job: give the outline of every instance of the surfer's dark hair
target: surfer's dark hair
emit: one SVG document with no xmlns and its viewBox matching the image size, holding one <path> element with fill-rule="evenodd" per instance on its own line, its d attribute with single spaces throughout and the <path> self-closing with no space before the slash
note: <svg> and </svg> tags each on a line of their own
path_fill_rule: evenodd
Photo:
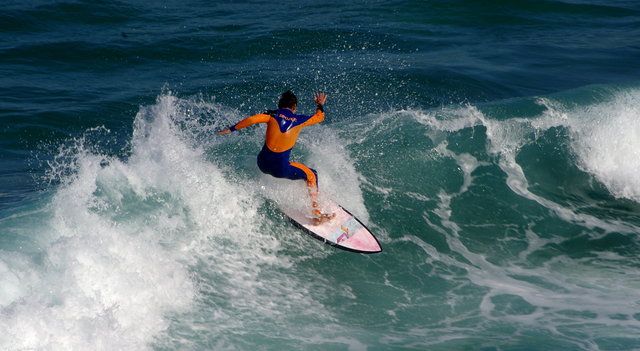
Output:
<svg viewBox="0 0 640 351">
<path fill-rule="evenodd" d="M 282 94 L 278 103 L 278 109 L 291 108 L 293 108 L 296 104 L 297 106 L 297 98 L 295 94 L 289 90 Z"/>
</svg>

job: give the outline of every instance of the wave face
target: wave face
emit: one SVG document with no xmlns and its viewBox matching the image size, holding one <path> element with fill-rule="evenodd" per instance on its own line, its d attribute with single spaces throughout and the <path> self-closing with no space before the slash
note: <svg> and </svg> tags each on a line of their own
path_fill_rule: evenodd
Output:
<svg viewBox="0 0 640 351">
<path fill-rule="evenodd" d="M 9 2 L 1 15 L 0 94 L 0 234 L 0 350 L 347 350 L 410 349 L 443 350 L 640 350 L 640 178 L 640 86 L 637 80 L 640 6 L 634 1 L 473 1 L 459 0 L 288 4 L 253 2 L 231 4 L 55 1 Z M 214 132 L 276 104 L 278 95 L 289 88 L 298 93 L 301 113 L 313 112 L 312 93 L 328 92 L 327 121 L 303 131 L 291 157 L 319 171 L 321 199 L 332 198 L 363 220 L 378 237 L 385 251 L 373 256 L 339 251 L 300 232 L 280 212 L 281 203 L 309 206 L 304 183 L 277 179 L 259 173 L 255 158 L 263 144 L 264 126 L 255 126 L 224 137 Z"/>
</svg>

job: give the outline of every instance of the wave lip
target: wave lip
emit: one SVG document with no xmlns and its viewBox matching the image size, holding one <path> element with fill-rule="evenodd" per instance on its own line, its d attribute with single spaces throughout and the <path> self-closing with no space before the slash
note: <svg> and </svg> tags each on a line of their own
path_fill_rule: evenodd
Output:
<svg viewBox="0 0 640 351">
<path fill-rule="evenodd" d="M 640 140 L 640 90 L 634 89 L 616 93 L 611 100 L 582 107 L 574 108 L 566 111 L 572 138 L 572 148 L 579 161 L 578 166 L 592 175 L 608 189 L 612 195 L 618 198 L 625 198 L 640 202 Z"/>
</svg>

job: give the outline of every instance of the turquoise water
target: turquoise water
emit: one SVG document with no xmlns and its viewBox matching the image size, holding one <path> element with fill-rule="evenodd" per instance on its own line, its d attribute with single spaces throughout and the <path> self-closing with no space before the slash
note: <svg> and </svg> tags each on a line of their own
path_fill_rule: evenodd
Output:
<svg viewBox="0 0 640 351">
<path fill-rule="evenodd" d="M 201 1 L 8 1 L 0 14 L 0 328 L 0 350 L 640 350 L 640 119 L 640 5 L 637 1 L 457 0 L 453 1 L 275 2 L 254 1 L 214 4 Z M 313 113 L 312 93 L 321 90 L 329 94 L 326 123 L 305 129 L 292 156 L 319 171 L 322 195 L 336 200 L 362 219 L 377 235 L 385 251 L 373 256 L 339 251 L 300 232 L 278 212 L 279 201 L 303 201 L 304 184 L 272 179 L 259 173 L 254 159 L 263 142 L 264 127 L 254 127 L 223 138 L 213 132 L 276 104 L 278 95 L 289 88 L 300 96 L 300 112 Z"/>
</svg>

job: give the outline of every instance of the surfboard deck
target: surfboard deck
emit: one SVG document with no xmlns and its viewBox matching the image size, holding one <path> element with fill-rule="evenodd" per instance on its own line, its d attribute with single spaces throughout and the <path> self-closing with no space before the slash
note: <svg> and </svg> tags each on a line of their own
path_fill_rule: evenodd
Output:
<svg viewBox="0 0 640 351">
<path fill-rule="evenodd" d="M 360 253 L 377 253 L 383 250 L 377 239 L 363 223 L 349 212 L 334 202 L 330 202 L 324 205 L 325 212 L 331 211 L 337 215 L 334 218 L 326 222 L 319 225 L 314 225 L 312 220 L 307 212 L 297 209 L 282 209 L 283 213 L 289 218 L 291 222 L 306 233 L 317 239 L 335 247 L 348 251 Z"/>
</svg>

